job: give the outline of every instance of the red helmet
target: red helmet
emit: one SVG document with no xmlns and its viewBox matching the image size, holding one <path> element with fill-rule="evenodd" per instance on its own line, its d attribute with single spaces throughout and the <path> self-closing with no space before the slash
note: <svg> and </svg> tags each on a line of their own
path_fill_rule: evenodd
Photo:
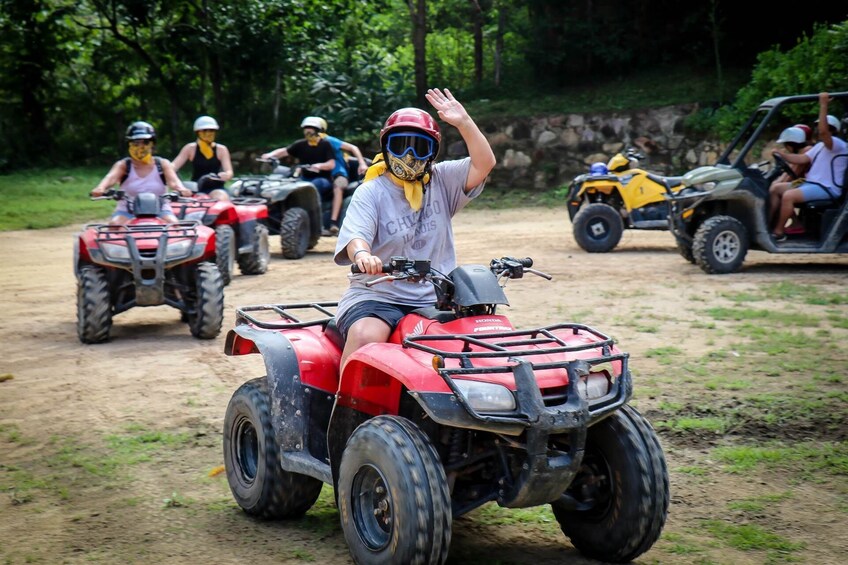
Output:
<svg viewBox="0 0 848 565">
<path fill-rule="evenodd" d="M 810 127 L 804 124 L 797 124 L 793 127 L 801 129 L 805 134 L 805 141 L 809 141 L 810 140 L 812 131 Z"/>
<path fill-rule="evenodd" d="M 432 116 L 427 111 L 412 107 L 397 110 L 389 116 L 380 132 L 380 141 L 381 149 L 385 150 L 386 137 L 393 131 L 406 131 L 413 130 L 424 133 L 430 136 L 435 140 L 434 157 L 438 154 L 441 140 L 441 136 L 439 126 Z"/>
</svg>

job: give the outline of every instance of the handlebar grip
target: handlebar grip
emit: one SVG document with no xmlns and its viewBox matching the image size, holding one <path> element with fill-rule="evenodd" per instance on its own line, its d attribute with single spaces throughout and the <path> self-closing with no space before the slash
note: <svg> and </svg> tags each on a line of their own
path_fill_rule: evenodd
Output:
<svg viewBox="0 0 848 565">
<path fill-rule="evenodd" d="M 527 257 L 523 259 L 517 259 L 517 260 L 523 267 L 528 268 L 532 267 L 533 263 L 533 262 L 532 258 L 528 257 Z"/>
<path fill-rule="evenodd" d="M 364 274 L 364 272 L 360 269 L 356 263 L 351 265 L 351 274 Z M 382 267 L 382 273 L 389 273 L 393 272 L 391 265 L 384 264 Z"/>
</svg>

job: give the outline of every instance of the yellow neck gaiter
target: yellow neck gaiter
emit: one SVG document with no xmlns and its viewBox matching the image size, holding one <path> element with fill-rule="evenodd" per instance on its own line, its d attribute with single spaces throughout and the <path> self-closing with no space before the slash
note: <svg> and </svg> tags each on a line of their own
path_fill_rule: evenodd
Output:
<svg viewBox="0 0 848 565">
<path fill-rule="evenodd" d="M 426 173 L 420 180 L 408 181 L 397 178 L 388 168 L 387 164 L 384 162 L 382 154 L 378 154 L 372 161 L 372 165 L 368 168 L 363 181 L 369 181 L 382 175 L 388 172 L 388 178 L 397 186 L 403 188 L 405 197 L 413 211 L 419 211 L 423 203 L 423 189 L 424 185 L 429 183 L 430 175 Z"/>
<path fill-rule="evenodd" d="M 317 133 L 313 134 L 307 133 L 306 135 L 305 133 L 305 138 L 309 145 L 314 147 L 318 145 L 318 144 L 321 140 L 321 138 Z"/>
<path fill-rule="evenodd" d="M 145 145 L 137 145 L 129 144 L 129 150 L 128 150 L 130 157 L 145 164 L 148 164 L 152 163 L 152 145 L 149 144 Z"/>
<path fill-rule="evenodd" d="M 198 138 L 197 141 L 197 148 L 206 159 L 211 159 L 214 154 L 212 143 L 206 141 L 202 139 Z"/>
</svg>

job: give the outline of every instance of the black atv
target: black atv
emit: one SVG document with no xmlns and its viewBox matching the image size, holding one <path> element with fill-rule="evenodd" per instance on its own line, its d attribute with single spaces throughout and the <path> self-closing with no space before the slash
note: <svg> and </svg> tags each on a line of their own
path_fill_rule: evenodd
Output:
<svg viewBox="0 0 848 565">
<path fill-rule="evenodd" d="M 283 256 L 288 259 L 300 259 L 318 243 L 322 230 L 322 218 L 321 199 L 317 190 L 313 184 L 300 178 L 294 177 L 290 168 L 279 166 L 277 159 L 260 161 L 273 163 L 274 169 L 271 174 L 240 177 L 234 180 L 230 187 L 230 191 L 234 197 L 262 198 L 266 203 L 268 210 L 268 227 L 271 235 L 279 235 Z"/>
<path fill-rule="evenodd" d="M 258 197 L 266 200 L 268 211 L 268 222 L 269 230 L 272 235 L 280 235 L 283 256 L 288 259 L 300 259 L 317 244 L 325 226 L 329 226 L 332 192 L 323 199 L 313 184 L 301 178 L 299 174 L 304 165 L 292 167 L 280 165 L 278 159 L 258 159 L 258 161 L 272 164 L 272 173 L 265 175 L 256 175 L 237 178 L 229 188 L 234 197 Z M 353 192 L 360 183 L 360 179 L 357 173 L 357 160 L 348 160 L 350 184 L 345 191 L 342 209 L 339 219 L 341 223 Z"/>
<path fill-rule="evenodd" d="M 848 178 L 842 178 L 840 197 L 804 202 L 797 215 L 805 229 L 802 234 L 790 236 L 787 241 L 777 242 L 770 235 L 769 185 L 783 172 L 795 175 L 779 154 L 773 154 L 773 161 L 756 161 L 769 141 L 775 140 L 782 129 L 798 120 L 798 116 L 818 116 L 818 95 L 798 95 L 769 99 L 760 104 L 722 154 L 715 165 L 696 168 L 682 176 L 683 189 L 666 196 L 670 204 L 669 224 L 682 256 L 709 274 L 724 274 L 739 270 L 749 249 L 756 249 L 774 253 L 848 253 L 848 202 L 845 197 L 848 187 Z M 839 109 L 843 114 L 848 112 L 848 92 L 832 93 L 832 113 Z M 848 160 L 847 153 L 836 158 Z"/>
</svg>

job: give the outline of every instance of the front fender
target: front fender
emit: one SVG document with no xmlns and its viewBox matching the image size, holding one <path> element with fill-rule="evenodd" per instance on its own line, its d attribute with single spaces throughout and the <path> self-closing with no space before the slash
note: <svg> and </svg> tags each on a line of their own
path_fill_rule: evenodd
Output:
<svg viewBox="0 0 848 565">
<path fill-rule="evenodd" d="M 444 379 L 433 369 L 430 355 L 416 350 L 414 351 L 397 344 L 385 343 L 373 343 L 360 348 L 350 356 L 342 372 L 337 403 L 373 415 L 398 413 L 401 392 L 404 387 L 410 391 L 439 392 L 451 393 L 451 391 Z"/>
<path fill-rule="evenodd" d="M 265 364 L 270 394 L 272 424 L 277 441 L 282 451 L 301 451 L 305 449 L 304 437 L 306 428 L 307 416 L 305 397 L 297 357 L 293 345 L 282 333 L 257 329 L 247 325 L 240 325 L 229 331 L 226 339 L 224 351 L 226 355 L 242 355 L 257 352 L 261 353 Z"/>
</svg>

